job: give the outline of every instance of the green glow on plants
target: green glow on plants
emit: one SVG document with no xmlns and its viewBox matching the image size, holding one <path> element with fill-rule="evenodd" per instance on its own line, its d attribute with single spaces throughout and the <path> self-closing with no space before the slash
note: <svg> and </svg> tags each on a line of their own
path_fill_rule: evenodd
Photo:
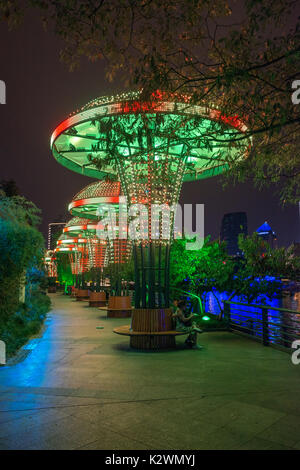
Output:
<svg viewBox="0 0 300 470">
<path fill-rule="evenodd" d="M 51 136 L 51 147 L 55 158 L 63 165 L 72 170 L 88 176 L 101 178 L 108 174 L 118 173 L 115 165 L 107 158 L 112 146 L 124 169 L 133 163 L 137 165 L 142 164 L 150 156 L 154 162 L 165 161 L 166 158 L 172 159 L 173 163 L 184 160 L 185 165 L 180 181 L 192 181 L 221 173 L 227 169 L 228 161 L 243 159 L 246 155 L 250 140 L 241 141 L 240 145 L 229 146 L 229 142 L 247 131 L 247 126 L 236 116 L 223 116 L 220 110 L 201 105 L 192 104 L 189 97 L 159 92 L 155 92 L 148 102 L 140 100 L 140 92 L 132 92 L 109 97 L 101 97 L 91 101 L 60 124 Z M 97 168 L 92 159 L 102 162 Z M 143 173 L 142 168 L 138 168 L 138 172 Z M 149 173 L 147 168 L 144 176 Z"/>
<path fill-rule="evenodd" d="M 193 181 L 222 173 L 227 170 L 232 162 L 244 159 L 248 153 L 251 141 L 245 135 L 248 127 L 236 116 L 223 115 L 219 109 L 209 107 L 205 104 L 192 104 L 190 96 L 163 92 L 156 90 L 145 102 L 140 92 L 122 94 L 111 97 L 101 97 L 92 101 L 71 115 L 56 128 L 51 137 L 51 149 L 57 161 L 71 170 L 87 176 L 112 180 L 118 178 L 129 204 L 141 203 L 149 207 L 153 204 L 166 204 L 173 208 L 178 201 L 183 181 Z M 134 244 L 133 249 L 135 264 L 135 308 L 144 308 L 169 307 L 169 273 L 171 236 L 167 241 L 163 236 L 162 225 L 159 229 L 159 241 L 148 237 Z M 72 215 L 94 217 L 91 204 L 95 204 L 88 190 L 88 194 L 71 204 Z M 151 215 L 148 211 L 148 226 L 151 227 Z M 174 221 L 174 212 L 170 216 L 170 221 Z"/>
<path fill-rule="evenodd" d="M 202 319 L 202 320 L 207 321 L 211 320 L 209 319 L 211 318 L 207 316 L 203 316 Z"/>
</svg>

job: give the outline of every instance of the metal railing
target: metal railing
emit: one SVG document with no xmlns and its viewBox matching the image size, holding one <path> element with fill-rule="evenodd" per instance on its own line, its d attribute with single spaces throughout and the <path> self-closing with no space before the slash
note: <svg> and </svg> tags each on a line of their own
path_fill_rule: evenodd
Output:
<svg viewBox="0 0 300 470">
<path fill-rule="evenodd" d="M 180 296 L 184 297 L 189 300 L 188 305 L 190 310 L 194 312 L 195 313 L 199 313 L 203 314 L 204 312 L 203 306 L 201 298 L 197 295 L 187 291 L 175 287 L 170 285 L 170 289 L 171 293 L 173 291 Z"/>
<path fill-rule="evenodd" d="M 300 312 L 283 308 L 273 307 L 266 305 L 249 304 L 230 301 L 224 301 L 224 316 L 227 321 L 229 330 L 235 332 L 240 333 L 259 341 L 264 345 L 277 347 L 286 351 L 290 351 L 293 341 L 300 339 Z"/>
<path fill-rule="evenodd" d="M 175 287 L 174 286 L 170 286 L 170 301 L 172 304 L 172 300 L 176 298 L 177 299 L 182 297 L 186 299 L 187 303 L 188 309 L 194 313 L 198 313 L 203 314 L 205 313 L 201 298 L 195 294 Z M 132 296 L 132 301 L 134 306 L 135 296 L 135 290 L 133 289 L 134 290 L 129 290 L 129 295 Z"/>
</svg>

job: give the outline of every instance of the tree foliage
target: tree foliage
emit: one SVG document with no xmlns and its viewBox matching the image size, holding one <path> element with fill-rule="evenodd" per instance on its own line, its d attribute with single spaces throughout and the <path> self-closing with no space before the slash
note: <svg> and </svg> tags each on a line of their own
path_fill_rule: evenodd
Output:
<svg viewBox="0 0 300 470">
<path fill-rule="evenodd" d="M 74 277 L 72 273 L 71 267 L 70 258 L 68 253 L 61 252 L 61 253 L 57 252 L 55 256 L 56 256 L 57 276 L 58 281 L 62 284 L 67 285 L 73 285 L 74 281 Z"/>
<path fill-rule="evenodd" d="M 0 300 L 0 321 L 5 319 L 16 310 L 19 302 L 19 293 L 20 281 L 26 270 L 35 267 L 41 267 L 44 253 L 44 241 L 41 233 L 34 227 L 39 221 L 38 215 L 39 211 L 33 203 L 20 196 L 14 196 L 10 198 L 2 195 L 0 198 Z"/>
<path fill-rule="evenodd" d="M 120 296 L 121 295 L 128 295 L 129 283 L 134 280 L 134 268 L 133 259 L 131 256 L 130 259 L 124 263 L 110 263 L 104 269 L 105 276 L 109 278 L 110 282 L 111 290 L 112 295 Z"/>
<path fill-rule="evenodd" d="M 3 180 L 1 181 L 0 182 L 0 188 L 3 193 L 8 197 L 17 196 L 21 193 L 19 193 L 19 189 L 15 181 L 13 180 Z"/>
<path fill-rule="evenodd" d="M 185 249 L 186 240 L 177 240 L 172 247 L 171 266 L 171 284 L 179 289 L 189 290 L 193 293 L 203 298 L 204 294 L 210 292 L 215 296 L 221 311 L 224 311 L 217 294 L 225 293 L 229 300 L 236 296 L 249 303 L 254 302 L 260 295 L 264 295 L 271 299 L 282 292 L 283 287 L 280 278 L 299 279 L 300 271 L 300 258 L 293 257 L 293 247 L 287 248 L 272 249 L 267 242 L 261 240 L 255 232 L 252 236 L 245 237 L 240 234 L 239 241 L 239 247 L 243 254 L 242 258 L 233 258 L 226 253 L 226 246 L 224 242 L 210 241 L 208 237 L 200 250 L 191 251 Z"/>
<path fill-rule="evenodd" d="M 299 22 L 297 12 L 298 2 L 294 0 L 274 0 L 270 3 L 259 0 L 230 1 L 224 0 L 130 0 L 31 0 L 25 4 L 39 8 L 44 24 L 63 39 L 65 46 L 61 53 L 62 59 L 73 68 L 79 64 L 82 57 L 87 57 L 92 61 L 103 60 L 106 66 L 107 79 L 122 80 L 125 86 L 142 87 L 145 95 L 157 89 L 191 94 L 193 102 L 217 105 L 224 116 L 239 116 L 247 123 L 248 129 L 245 138 L 253 137 L 252 151 L 244 162 L 230 160 L 231 174 L 236 181 L 251 177 L 259 185 L 280 182 L 282 200 L 297 201 L 299 197 L 300 177 L 299 154 L 299 105 L 292 104 L 292 82 L 299 77 Z M 1 7 L 2 17 L 12 26 L 19 24 L 24 10 L 24 1 L 3 1 Z"/>
</svg>

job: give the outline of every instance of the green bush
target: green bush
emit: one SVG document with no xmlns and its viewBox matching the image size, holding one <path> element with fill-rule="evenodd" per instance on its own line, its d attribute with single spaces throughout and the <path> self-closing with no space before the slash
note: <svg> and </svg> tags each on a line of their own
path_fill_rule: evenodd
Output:
<svg viewBox="0 0 300 470">
<path fill-rule="evenodd" d="M 51 304 L 50 298 L 37 288 L 33 290 L 30 300 L 25 304 L 19 304 L 17 311 L 9 316 L 9 319 L 4 324 L 0 325 L 0 337 L 6 344 L 7 357 L 10 357 L 15 354 L 17 350 L 27 342 L 29 338 L 39 332 L 45 318 L 47 312 L 50 310 Z"/>
<path fill-rule="evenodd" d="M 39 286 L 46 282 L 43 268 L 44 238 L 36 227 L 40 223 L 39 211 L 33 203 L 20 196 L 7 197 L 2 191 L 0 195 L 0 339 L 5 341 L 8 357 L 15 353 L 32 335 L 38 332 L 46 314 L 50 307 L 50 299 L 41 291 Z M 26 284 L 26 304 L 20 304 L 22 289 Z"/>
</svg>

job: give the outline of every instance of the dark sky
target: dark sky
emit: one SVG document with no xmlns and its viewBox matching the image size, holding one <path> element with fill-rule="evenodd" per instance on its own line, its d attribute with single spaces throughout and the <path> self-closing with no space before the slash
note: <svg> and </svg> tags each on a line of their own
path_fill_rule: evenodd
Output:
<svg viewBox="0 0 300 470">
<path fill-rule="evenodd" d="M 10 33 L 5 24 L 0 23 L 0 79 L 6 81 L 7 93 L 7 105 L 0 105 L 1 143 L 1 168 L 0 179 L 15 179 L 22 193 L 42 209 L 43 221 L 42 226 L 43 234 L 47 233 L 47 224 L 66 211 L 66 207 L 73 195 L 92 180 L 66 169 L 55 161 L 50 152 L 49 143 L 50 136 L 55 127 L 72 111 L 95 97 L 113 93 L 122 89 L 119 83 L 109 83 L 105 80 L 102 62 L 95 64 L 83 62 L 79 70 L 71 73 L 59 60 L 60 42 L 53 34 L 44 32 L 40 23 L 30 14 L 22 27 Z M 275 186 L 260 192 L 249 183 L 223 189 L 219 178 L 212 178 L 203 181 L 184 184 L 179 202 L 186 203 L 205 203 L 205 234 L 211 234 L 213 238 L 218 236 L 222 217 L 225 212 L 246 211 L 248 216 L 248 225 L 250 233 L 266 220 L 277 233 L 279 245 L 287 245 L 295 241 L 300 241 L 299 211 L 297 206 L 289 206 L 282 210 Z"/>
</svg>

